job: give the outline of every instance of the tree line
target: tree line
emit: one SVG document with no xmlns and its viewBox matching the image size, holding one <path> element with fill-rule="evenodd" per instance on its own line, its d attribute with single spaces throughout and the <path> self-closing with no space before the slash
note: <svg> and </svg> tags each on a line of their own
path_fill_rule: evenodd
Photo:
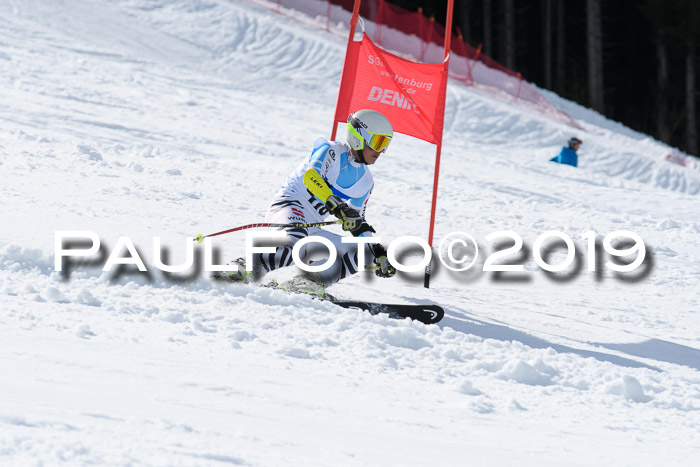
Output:
<svg viewBox="0 0 700 467">
<path fill-rule="evenodd" d="M 608 117 L 696 156 L 698 152 L 697 90 L 695 80 L 697 59 L 696 43 L 700 30 L 700 0 L 454 0 L 453 31 L 461 30 L 466 42 L 475 47 L 482 44 L 482 52 L 522 75 L 528 81 L 595 110 Z M 436 21 L 445 24 L 447 0 L 386 0 L 405 9 L 415 11 L 421 7 L 426 16 L 434 16 Z"/>
</svg>

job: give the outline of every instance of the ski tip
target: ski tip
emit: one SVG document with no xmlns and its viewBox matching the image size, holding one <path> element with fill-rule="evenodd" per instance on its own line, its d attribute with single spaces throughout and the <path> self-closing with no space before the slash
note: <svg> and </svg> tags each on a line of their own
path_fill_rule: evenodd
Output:
<svg viewBox="0 0 700 467">
<path fill-rule="evenodd" d="M 432 317 L 429 323 L 427 324 L 434 324 L 440 321 L 444 318 L 444 309 L 441 307 L 437 305 L 432 305 L 431 309 L 433 312 Z"/>
<path fill-rule="evenodd" d="M 374 315 L 380 314 L 384 314 L 397 319 L 403 319 L 408 318 L 428 324 L 437 324 L 444 316 L 444 309 L 438 305 L 430 304 L 392 304 L 350 300 L 334 300 L 331 302 L 345 308 L 364 310 Z"/>
</svg>

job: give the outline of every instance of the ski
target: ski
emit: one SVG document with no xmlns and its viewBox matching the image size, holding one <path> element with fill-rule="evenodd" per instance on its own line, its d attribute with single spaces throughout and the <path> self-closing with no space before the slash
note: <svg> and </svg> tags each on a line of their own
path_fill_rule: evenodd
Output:
<svg viewBox="0 0 700 467">
<path fill-rule="evenodd" d="M 369 312 L 373 315 L 384 314 L 395 319 L 403 319 L 408 318 L 428 324 L 438 323 L 444 317 L 444 310 L 437 305 L 421 304 L 392 304 L 355 300 L 338 299 L 327 292 L 324 286 L 302 277 L 298 276 L 279 285 L 274 279 L 268 286 L 292 293 L 306 294 L 316 299 L 327 301 L 344 308 Z"/>
<path fill-rule="evenodd" d="M 395 319 L 402 319 L 409 318 L 427 324 L 436 324 L 444 317 L 444 311 L 442 307 L 432 304 L 395 304 L 371 302 L 367 301 L 338 299 L 327 293 L 324 286 L 299 276 L 280 284 L 274 279 L 264 284 L 256 284 L 256 286 L 276 289 L 291 293 L 306 295 L 315 299 L 329 302 L 344 308 L 368 312 L 373 315 L 383 314 Z M 230 275 L 223 276 L 216 274 L 211 277 L 217 280 L 230 280 L 235 283 L 239 282 Z M 249 282 L 241 281 L 242 285 Z"/>
<path fill-rule="evenodd" d="M 422 322 L 425 324 L 434 324 L 440 321 L 444 316 L 444 311 L 442 307 L 436 305 L 392 304 L 379 303 L 373 302 L 350 300 L 340 300 L 333 298 L 320 298 L 327 300 L 336 305 L 350 309 L 356 309 L 369 312 L 373 315 L 381 314 L 385 314 L 392 318 L 399 319 L 403 319 L 408 318 Z"/>
</svg>

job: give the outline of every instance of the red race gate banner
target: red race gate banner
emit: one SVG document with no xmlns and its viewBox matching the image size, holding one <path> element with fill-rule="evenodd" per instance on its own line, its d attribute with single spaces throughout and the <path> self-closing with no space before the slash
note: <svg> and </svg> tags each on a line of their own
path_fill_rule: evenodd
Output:
<svg viewBox="0 0 700 467">
<path fill-rule="evenodd" d="M 335 122 L 346 122 L 349 115 L 358 110 L 369 109 L 380 112 L 390 120 L 394 131 L 418 138 L 437 145 L 441 145 L 443 128 L 446 90 L 448 74 L 446 63 L 430 64 L 420 64 L 399 57 L 381 49 L 372 42 L 365 33 L 361 42 L 349 41 L 336 107 Z"/>
</svg>

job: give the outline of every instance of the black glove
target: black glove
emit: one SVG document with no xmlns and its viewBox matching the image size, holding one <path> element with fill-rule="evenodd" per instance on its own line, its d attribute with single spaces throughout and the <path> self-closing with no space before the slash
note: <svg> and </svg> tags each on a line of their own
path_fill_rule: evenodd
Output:
<svg viewBox="0 0 700 467">
<path fill-rule="evenodd" d="M 373 261 L 376 266 L 375 273 L 378 277 L 388 278 L 394 276 L 396 273 L 396 269 L 392 266 L 388 260 L 386 250 L 382 245 L 377 243 L 372 245 L 371 248 L 374 255 L 374 259 Z"/>
<path fill-rule="evenodd" d="M 358 212 L 350 207 L 337 196 L 331 194 L 326 201 L 326 206 L 330 213 L 342 221 L 342 226 L 343 230 L 353 232 L 358 231 L 361 227 L 363 223 L 363 219 Z"/>
</svg>

